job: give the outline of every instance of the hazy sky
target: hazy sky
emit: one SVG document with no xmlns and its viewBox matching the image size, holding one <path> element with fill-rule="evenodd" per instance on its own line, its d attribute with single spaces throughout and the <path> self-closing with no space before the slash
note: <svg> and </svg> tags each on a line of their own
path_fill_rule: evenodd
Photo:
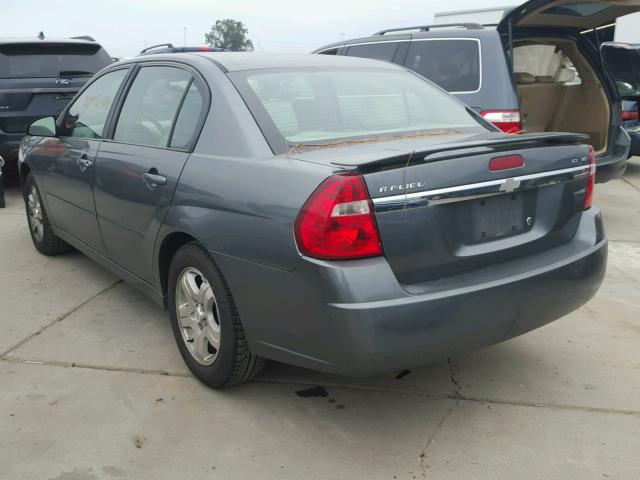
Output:
<svg viewBox="0 0 640 480">
<path fill-rule="evenodd" d="M 36 36 L 40 30 L 48 36 L 74 36 L 86 34 L 91 35 L 105 47 L 113 57 L 136 55 L 143 47 L 159 43 L 171 42 L 177 45 L 183 45 L 183 27 L 187 28 L 187 44 L 200 45 L 204 43 L 204 36 L 216 19 L 231 18 L 244 22 L 257 50 L 286 52 L 308 52 L 325 44 L 340 40 L 342 34 L 347 38 L 367 35 L 384 28 L 430 23 L 435 12 L 510 5 L 521 3 L 508 0 L 473 1 L 469 0 L 397 0 L 377 3 L 371 0 L 325 0 L 315 1 L 269 0 L 257 1 L 237 0 L 233 1 L 197 0 L 124 0 L 72 2 L 61 2 L 26 0 L 0 0 L 2 11 L 2 36 Z"/>
</svg>

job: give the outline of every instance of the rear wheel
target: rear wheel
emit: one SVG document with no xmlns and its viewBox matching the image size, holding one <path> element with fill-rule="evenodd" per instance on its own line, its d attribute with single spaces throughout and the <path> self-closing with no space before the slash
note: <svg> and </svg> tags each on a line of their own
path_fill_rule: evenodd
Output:
<svg viewBox="0 0 640 480">
<path fill-rule="evenodd" d="M 205 384 L 213 388 L 233 386 L 244 382 L 254 377 L 262 368 L 264 361 L 250 352 L 239 316 L 229 288 L 210 255 L 198 244 L 190 243 L 178 250 L 172 261 L 169 273 L 168 292 L 169 307 L 173 331 L 182 357 L 193 374 Z"/>
<path fill-rule="evenodd" d="M 55 255 L 72 250 L 72 247 L 57 236 L 52 229 L 47 215 L 43 205 L 41 196 L 32 174 L 29 173 L 25 181 L 23 193 L 28 221 L 29 229 L 33 243 L 37 250 L 46 255 Z"/>
</svg>

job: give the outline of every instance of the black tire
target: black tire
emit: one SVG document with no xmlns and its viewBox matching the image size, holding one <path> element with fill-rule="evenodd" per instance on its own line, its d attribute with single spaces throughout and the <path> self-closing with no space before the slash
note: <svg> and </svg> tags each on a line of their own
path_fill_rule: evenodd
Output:
<svg viewBox="0 0 640 480">
<path fill-rule="evenodd" d="M 253 355 L 249 349 L 241 321 L 230 290 L 222 274 L 210 255 L 202 246 L 194 242 L 181 247 L 173 257 L 169 271 L 168 286 L 168 304 L 173 332 L 181 354 L 185 362 L 194 376 L 207 386 L 214 388 L 230 387 L 248 381 L 260 372 L 264 364 L 264 359 Z M 205 366 L 195 359 L 188 346 L 178 319 L 177 284 L 182 274 L 189 269 L 195 269 L 202 273 L 214 293 L 220 332 L 220 345 L 213 363 Z"/>
<path fill-rule="evenodd" d="M 42 199 L 39 189 L 32 174 L 28 173 L 24 183 L 23 195 L 27 217 L 29 231 L 34 245 L 38 251 L 45 255 L 56 255 L 74 250 L 71 246 L 58 237 L 52 230 Z M 34 199 L 38 202 L 39 208 L 39 213 L 41 217 L 41 222 L 39 226 L 35 227 L 31 219 L 32 214 L 29 203 L 30 201 L 30 195 L 34 195 Z M 41 229 L 41 232 L 35 229 Z"/>
</svg>

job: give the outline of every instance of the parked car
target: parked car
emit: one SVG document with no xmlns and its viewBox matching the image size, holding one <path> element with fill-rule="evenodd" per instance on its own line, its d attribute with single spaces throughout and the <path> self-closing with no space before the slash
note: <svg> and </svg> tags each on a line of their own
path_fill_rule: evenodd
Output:
<svg viewBox="0 0 640 480">
<path fill-rule="evenodd" d="M 200 52 L 222 52 L 227 50 L 222 48 L 207 46 L 192 46 L 176 47 L 171 43 L 165 43 L 163 44 L 153 45 L 142 50 L 139 55 L 147 55 L 165 53 L 177 53 Z"/>
<path fill-rule="evenodd" d="M 111 58 L 100 45 L 91 38 L 86 36 L 69 39 L 59 39 L 47 38 L 41 33 L 39 37 L 26 39 L 0 39 L 0 156 L 4 157 L 8 167 L 16 168 L 19 142 L 26 133 L 28 125 L 36 119 L 51 115 L 56 116 L 60 114 L 69 101 L 92 75 L 111 63 Z"/>
<path fill-rule="evenodd" d="M 115 64 L 97 74 L 56 121 L 51 117 L 34 122 L 22 144 L 20 169 L 31 235 L 36 248 L 47 256 L 75 247 L 137 287 L 168 309 L 180 353 L 195 376 L 211 387 L 234 385 L 253 377 L 267 358 L 313 369 L 349 375 L 367 375 L 396 371 L 505 340 L 557 319 L 585 303 L 598 289 L 605 271 L 607 244 L 599 209 L 591 206 L 596 157 L 577 134 L 549 133 L 505 135 L 456 99 L 412 72 L 390 63 L 346 57 L 239 53 L 149 55 Z"/>
<path fill-rule="evenodd" d="M 365 57 L 386 60 L 406 66 L 424 76 L 459 98 L 506 132 L 526 132 L 568 131 L 586 134 L 585 142 L 594 145 L 597 154 L 598 181 L 602 182 L 621 176 L 625 170 L 630 140 L 623 127 L 621 100 L 615 85 L 603 67 L 599 57 L 598 45 L 593 40 L 593 30 L 614 23 L 616 18 L 640 10 L 640 3 L 611 0 L 578 3 L 574 0 L 531 0 L 507 12 L 496 28 L 485 28 L 477 24 L 444 24 L 386 29 L 369 37 L 339 42 L 317 49 L 314 53 Z"/>
<path fill-rule="evenodd" d="M 638 102 L 640 98 L 640 44 L 628 44 L 616 42 L 607 42 L 602 44 L 600 48 L 602 57 L 606 67 L 611 74 L 615 82 L 622 100 L 622 124 L 631 139 L 631 144 L 629 156 L 640 155 L 640 125 L 638 113 Z"/>
</svg>

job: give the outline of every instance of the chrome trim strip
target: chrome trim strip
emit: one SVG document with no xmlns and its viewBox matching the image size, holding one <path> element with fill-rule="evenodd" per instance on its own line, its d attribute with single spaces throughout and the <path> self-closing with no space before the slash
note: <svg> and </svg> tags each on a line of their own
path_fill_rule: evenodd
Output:
<svg viewBox="0 0 640 480">
<path fill-rule="evenodd" d="M 344 47 L 345 45 L 343 44 L 341 45 L 336 45 L 318 50 L 312 53 L 315 54 L 322 54 L 327 51 L 335 49 L 337 50 Z"/>
<path fill-rule="evenodd" d="M 0 89 L 0 94 L 23 93 L 63 93 L 76 94 L 80 90 L 81 86 L 75 86 L 71 88 L 55 87 L 31 88 L 4 89 Z"/>
<path fill-rule="evenodd" d="M 589 164 L 580 166 L 532 174 L 463 185 L 442 188 L 438 189 L 376 198 L 372 199 L 376 211 L 381 211 L 422 206 L 431 206 L 457 202 L 525 190 L 533 188 L 548 186 L 576 178 L 589 172 Z"/>
</svg>

